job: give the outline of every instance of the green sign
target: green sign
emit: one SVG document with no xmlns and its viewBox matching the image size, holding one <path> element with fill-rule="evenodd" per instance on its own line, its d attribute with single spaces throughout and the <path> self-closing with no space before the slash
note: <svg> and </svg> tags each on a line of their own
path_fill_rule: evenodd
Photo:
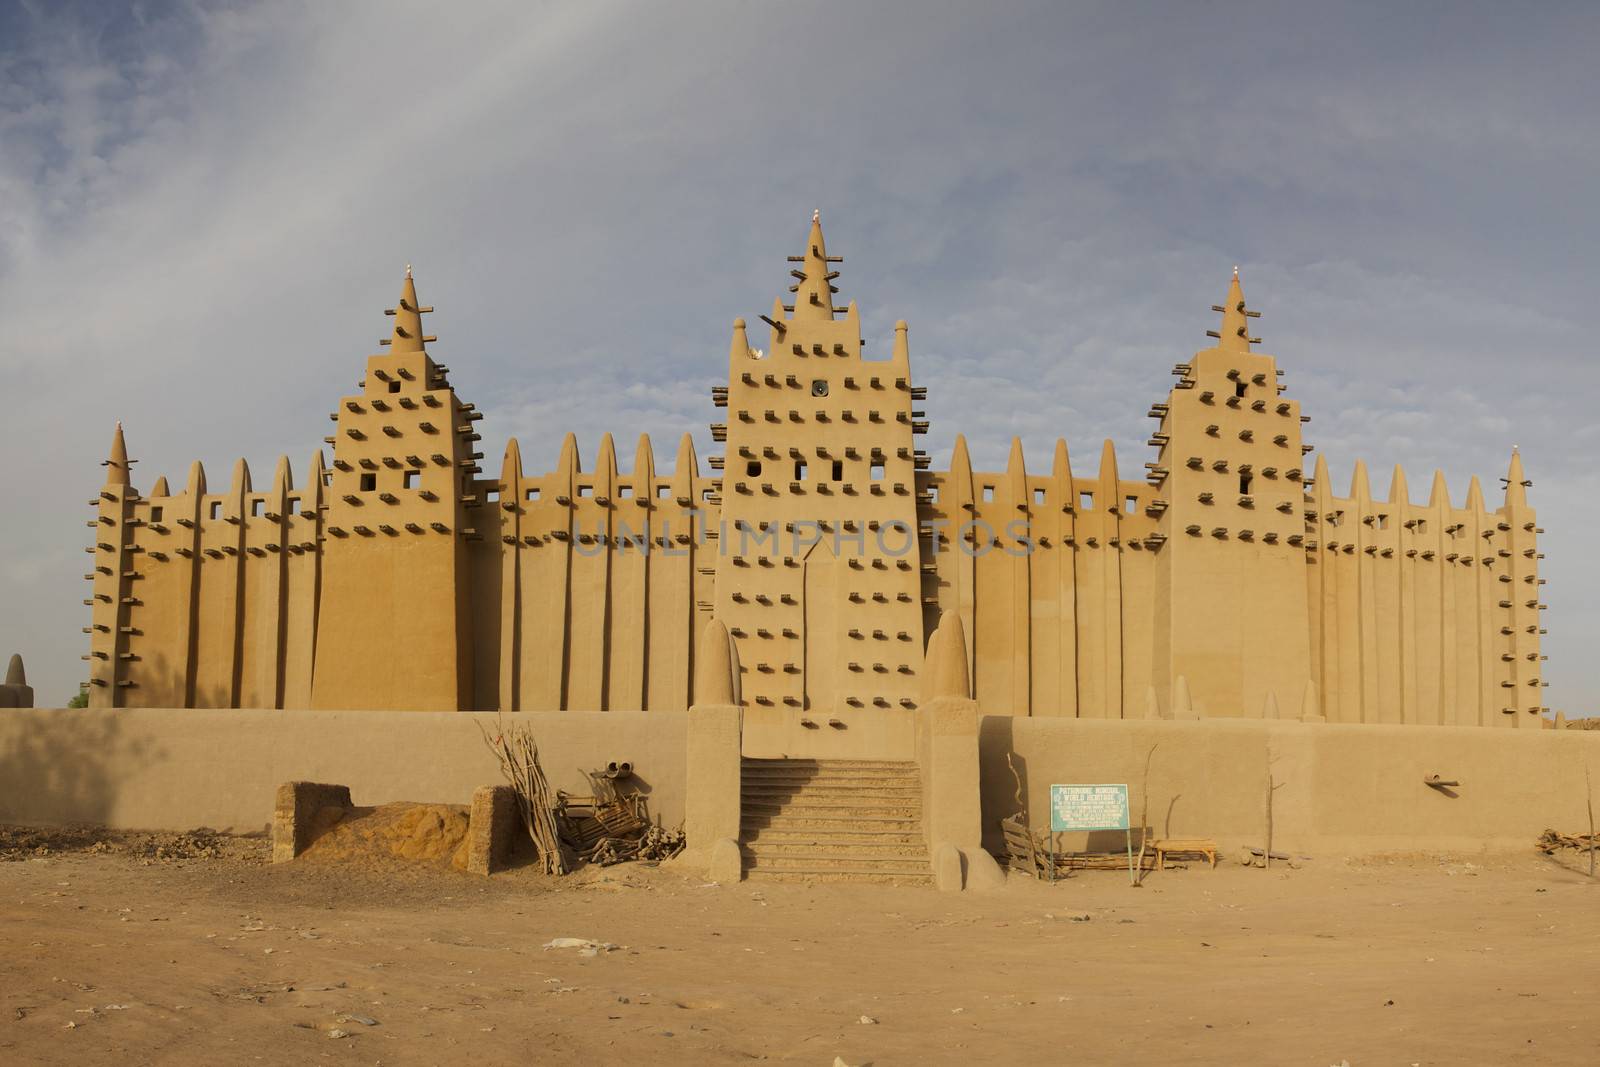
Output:
<svg viewBox="0 0 1600 1067">
<path fill-rule="evenodd" d="M 1130 830 L 1128 791 L 1125 784 L 1053 785 L 1050 789 L 1051 832 L 1110 830 Z"/>
</svg>

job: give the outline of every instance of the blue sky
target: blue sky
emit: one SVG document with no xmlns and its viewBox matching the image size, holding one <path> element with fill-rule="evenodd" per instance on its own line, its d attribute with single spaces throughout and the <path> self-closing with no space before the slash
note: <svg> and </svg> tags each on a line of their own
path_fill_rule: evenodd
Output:
<svg viewBox="0 0 1600 1067">
<path fill-rule="evenodd" d="M 1110 436 L 1125 470 L 1148 459 L 1146 406 L 1170 387 L 1169 367 L 1203 345 L 1234 263 L 1273 353 L 1341 492 L 1362 456 L 1381 494 L 1397 461 L 1419 495 L 1442 467 L 1457 503 L 1475 472 L 1494 501 L 1513 442 L 1522 448 L 1545 536 L 1550 707 L 1600 713 L 1600 678 L 1586 658 L 1600 641 L 1600 473 L 1595 295 L 1600 234 L 1600 7 L 1581 4 L 789 4 L 100 4 L 0 1 L 0 557 L 0 652 L 22 650 L 43 704 L 65 701 L 81 676 L 83 523 L 115 419 L 124 420 L 140 486 L 202 458 L 214 483 L 243 455 L 261 479 L 285 451 L 301 473 L 376 342 L 409 261 L 458 389 L 483 409 L 486 453 L 517 435 L 528 467 L 548 466 L 568 428 L 590 463 L 602 432 L 655 435 L 658 455 L 688 429 L 708 455 L 709 388 L 724 371 L 730 321 L 768 311 L 817 206 L 873 349 L 887 349 L 895 319 L 906 318 L 937 465 L 964 431 L 978 464 L 1000 466 L 1013 434 L 1042 470 L 1059 435 L 1085 474 Z"/>
</svg>

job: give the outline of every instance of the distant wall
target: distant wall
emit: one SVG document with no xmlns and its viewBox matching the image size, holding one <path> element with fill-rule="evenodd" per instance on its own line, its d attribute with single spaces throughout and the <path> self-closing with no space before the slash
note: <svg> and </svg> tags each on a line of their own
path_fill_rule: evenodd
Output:
<svg viewBox="0 0 1600 1067">
<path fill-rule="evenodd" d="M 271 821 L 276 786 L 288 780 L 308 780 L 348 785 L 357 805 L 406 800 L 468 804 L 475 788 L 502 782 L 496 762 L 480 736 L 479 722 L 494 728 L 495 715 L 445 712 L 371 712 L 179 709 L 10 709 L 0 712 L 0 822 L 45 825 L 83 823 L 135 829 L 188 829 L 203 826 L 240 832 L 262 830 Z M 672 827 L 685 819 L 686 712 L 626 713 L 555 712 L 509 715 L 507 720 L 531 725 L 540 748 L 541 762 L 553 787 L 581 794 L 592 792 L 584 773 L 614 760 L 632 762 L 639 785 L 649 790 L 650 812 Z"/>
<path fill-rule="evenodd" d="M 979 729 L 985 845 L 999 847 L 998 820 L 1016 810 L 1015 783 L 1005 757 L 1012 750 L 1033 826 L 1048 827 L 1048 787 L 1053 783 L 1127 783 L 1135 823 L 1143 802 L 1141 785 L 1146 755 L 1156 745 L 1150 771 L 1149 823 L 1156 835 L 1214 837 L 1225 848 L 1262 843 L 1268 770 L 1282 787 L 1274 794 L 1274 846 L 1320 857 L 1418 849 L 1528 848 L 1545 827 L 1586 828 L 1584 765 L 1586 760 L 1600 792 L 1600 735 L 1577 731 L 1487 731 L 1472 727 L 1442 727 L 1421 731 L 1403 726 L 1319 724 L 1232 719 L 1198 721 L 1054 719 L 985 716 Z M 1119 832 L 1062 836 L 1062 848 L 1121 848 L 1124 836 Z M 1461 783 L 1452 798 L 1422 783 L 1433 774 Z"/>
</svg>

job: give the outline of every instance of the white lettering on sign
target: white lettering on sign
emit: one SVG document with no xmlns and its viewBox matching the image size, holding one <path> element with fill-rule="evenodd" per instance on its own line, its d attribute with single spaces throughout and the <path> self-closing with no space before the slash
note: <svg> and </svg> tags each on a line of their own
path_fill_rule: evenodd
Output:
<svg viewBox="0 0 1600 1067">
<path fill-rule="evenodd" d="M 1128 794 L 1126 784 L 1092 784 L 1088 785 L 1051 785 L 1051 828 L 1052 832 L 1106 830 L 1126 830 L 1130 828 Z"/>
</svg>

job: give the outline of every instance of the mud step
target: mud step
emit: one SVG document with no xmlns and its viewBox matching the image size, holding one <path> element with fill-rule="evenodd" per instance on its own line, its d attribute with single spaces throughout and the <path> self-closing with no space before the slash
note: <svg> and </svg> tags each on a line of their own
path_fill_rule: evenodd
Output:
<svg viewBox="0 0 1600 1067">
<path fill-rule="evenodd" d="M 873 817 L 854 819 L 747 819 L 741 822 L 741 838 L 752 839 L 761 833 L 794 834 L 838 834 L 877 833 L 914 836 L 922 840 L 922 828 L 919 819 Z"/>
<path fill-rule="evenodd" d="M 926 849 L 926 842 L 919 830 L 842 827 L 830 828 L 767 826 L 744 828 L 742 840 L 752 846 L 799 844 L 821 844 L 826 842 L 857 843 L 872 845 L 898 845 Z"/>
<path fill-rule="evenodd" d="M 904 771 L 914 773 L 918 765 L 913 761 L 825 759 L 764 759 L 745 757 L 740 760 L 744 769 L 758 768 L 826 768 L 867 769 Z"/>
<path fill-rule="evenodd" d="M 887 874 L 872 872 L 828 870 L 809 871 L 805 870 L 776 871 L 759 869 L 745 869 L 744 878 L 749 881 L 771 883 L 819 883 L 864 884 L 892 886 L 925 887 L 934 885 L 932 874 Z"/>
<path fill-rule="evenodd" d="M 896 866 L 925 865 L 929 863 L 925 846 L 868 846 L 845 843 L 826 843 L 797 845 L 757 847 L 747 846 L 745 854 L 750 862 L 771 866 L 810 865 L 822 860 L 872 865 L 885 864 Z"/>
<path fill-rule="evenodd" d="M 916 775 L 889 774 L 849 771 L 801 772 L 781 771 L 752 771 L 746 770 L 741 773 L 741 781 L 748 783 L 776 783 L 805 785 L 816 784 L 858 784 L 869 785 L 886 784 L 921 787 L 921 778 Z"/>
</svg>

